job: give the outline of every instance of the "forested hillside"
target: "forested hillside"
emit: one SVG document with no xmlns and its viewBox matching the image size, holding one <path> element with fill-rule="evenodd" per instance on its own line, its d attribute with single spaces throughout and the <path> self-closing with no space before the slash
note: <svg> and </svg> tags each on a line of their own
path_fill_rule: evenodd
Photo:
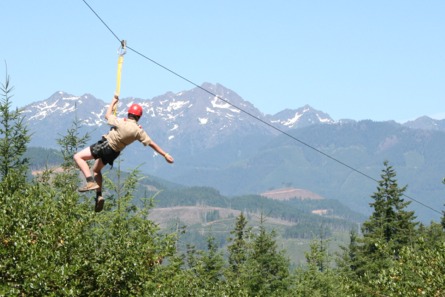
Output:
<svg viewBox="0 0 445 297">
<path fill-rule="evenodd" d="M 167 191 L 159 192 L 162 182 L 143 185 L 139 172 L 121 173 L 118 165 L 105 181 L 107 192 L 104 212 L 94 212 L 93 196 L 76 191 L 80 183 L 78 171 L 71 157 L 78 147 L 83 147 L 88 139 L 81 136 L 73 128 L 59 138 L 63 160 L 60 171 L 41 171 L 31 178 L 29 162 L 25 157 L 29 140 L 28 131 L 22 120 L 20 112 L 11 109 L 11 87 L 7 76 L 0 95 L 0 258 L 0 296 L 7 296 L 261 296 L 445 296 L 445 220 L 425 226 L 417 221 L 415 212 L 408 209 L 410 202 L 404 199 L 405 187 L 398 184 L 396 171 L 389 162 L 383 162 L 376 188 L 370 194 L 370 216 L 366 218 L 359 232 L 351 230 L 348 241 L 337 254 L 330 252 L 331 236 L 323 231 L 313 238 L 305 254 L 305 265 L 292 266 L 286 249 L 277 240 L 277 230 L 266 228 L 267 218 L 292 222 L 297 230 L 289 230 L 288 236 L 302 236 L 299 225 L 312 224 L 316 218 L 327 221 L 330 227 L 343 225 L 344 230 L 349 228 L 348 223 L 355 220 L 355 214 L 332 202 L 333 216 L 322 217 L 310 214 L 309 210 L 320 207 L 319 202 L 301 203 L 295 200 L 280 203 L 258 196 L 245 196 L 226 198 L 213 189 L 203 188 L 190 189 L 174 185 Z M 225 249 L 220 249 L 214 234 L 205 232 L 206 244 L 202 249 L 191 242 L 186 244 L 185 250 L 180 248 L 182 235 L 187 229 L 178 224 L 172 230 L 162 231 L 156 222 L 150 219 L 154 204 L 167 208 L 177 207 L 176 195 L 181 195 L 181 205 L 213 205 L 206 218 L 209 223 L 219 219 L 222 214 L 214 211 L 230 206 L 234 217 Z M 251 224 L 249 213 L 259 214 L 258 224 Z M 335 217 L 343 212 L 347 217 Z"/>
<path fill-rule="evenodd" d="M 252 225 L 258 225 L 259 219 L 263 216 L 264 224 L 269 230 L 275 229 L 279 243 L 289 246 L 292 256 L 291 263 L 304 263 L 304 252 L 311 240 L 320 235 L 320 232 L 336 239 L 332 249 L 338 249 L 338 245 L 345 243 L 350 230 L 357 230 L 358 226 L 365 220 L 365 216 L 351 210 L 334 199 L 309 200 L 293 199 L 281 201 L 267 198 L 257 195 L 248 195 L 229 197 L 222 195 L 217 190 L 206 187 L 187 187 L 171 183 L 163 179 L 141 174 L 138 184 L 133 193 L 133 203 L 138 206 L 142 206 L 143 198 L 154 195 L 153 204 L 149 218 L 159 225 L 163 232 L 175 229 L 179 226 L 187 228 L 187 232 L 181 236 L 181 243 L 192 243 L 199 248 L 206 248 L 206 234 L 212 234 L 217 241 L 218 248 L 225 249 L 228 243 L 227 239 L 237 216 L 242 212 L 250 220 Z M 52 149 L 32 148 L 25 156 L 29 156 L 31 168 L 39 168 L 32 171 L 34 176 L 41 174 L 46 168 L 60 171 L 62 161 L 51 164 L 43 163 L 38 167 L 39 163 L 34 161 L 39 159 L 62 160 L 62 152 Z M 117 168 L 106 170 L 106 178 L 113 181 L 126 179 L 131 174 L 119 170 L 120 160 L 116 164 Z"/>
</svg>

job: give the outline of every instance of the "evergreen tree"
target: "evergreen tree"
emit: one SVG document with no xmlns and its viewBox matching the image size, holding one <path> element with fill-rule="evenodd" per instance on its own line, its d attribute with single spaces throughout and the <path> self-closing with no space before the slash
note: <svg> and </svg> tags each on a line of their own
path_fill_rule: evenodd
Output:
<svg viewBox="0 0 445 297">
<path fill-rule="evenodd" d="M 17 171 L 18 173 L 16 177 L 23 181 L 26 176 L 25 173 L 28 167 L 28 160 L 23 157 L 30 139 L 28 128 L 24 122 L 24 118 L 21 111 L 17 108 L 13 111 L 11 104 L 12 93 L 13 88 L 10 84 L 10 79 L 6 71 L 5 81 L 1 86 L 0 117 L 0 174 L 3 181 L 8 175 L 10 171 Z"/>
<path fill-rule="evenodd" d="M 290 285 L 289 270 L 289 261 L 285 256 L 283 251 L 278 251 L 277 244 L 275 239 L 276 235 L 275 231 L 267 232 L 267 231 L 264 225 L 264 220 L 262 216 L 259 228 L 259 233 L 253 238 L 252 247 L 249 251 L 246 263 L 246 272 L 243 276 L 248 278 L 243 282 L 247 285 L 251 296 L 282 296 L 286 291 Z"/>
<path fill-rule="evenodd" d="M 387 260 L 385 256 L 389 254 L 392 257 L 397 257 L 401 248 L 410 244 L 415 238 L 415 230 L 418 223 L 414 221 L 415 217 L 414 212 L 405 210 L 411 202 L 403 199 L 406 186 L 400 188 L 397 183 L 395 170 L 385 161 L 380 180 L 377 187 L 377 191 L 370 197 L 375 201 L 369 204 L 374 210 L 372 214 L 368 220 L 364 222 L 362 229 L 363 235 L 363 244 L 360 248 L 360 255 L 364 261 L 362 261 L 360 273 L 363 273 L 363 269 L 376 272 L 382 268 L 387 266 Z"/>
<path fill-rule="evenodd" d="M 310 251 L 305 254 L 306 255 L 307 267 L 300 267 L 295 272 L 295 278 L 296 280 L 295 289 L 293 289 L 294 296 L 306 296 L 310 297 L 327 296 L 344 296 L 344 293 L 341 289 L 340 279 L 335 270 L 330 266 L 330 256 L 328 253 L 328 241 L 324 240 L 323 235 L 317 240 L 313 240 L 310 245 Z"/>
<path fill-rule="evenodd" d="M 328 243 L 323 234 L 322 230 L 318 241 L 315 240 L 311 242 L 310 247 L 310 252 L 305 254 L 308 265 L 321 272 L 323 272 L 329 268 L 329 262 L 327 250 L 328 248 Z"/>
<path fill-rule="evenodd" d="M 56 140 L 61 148 L 61 152 L 63 157 L 63 161 L 62 166 L 65 169 L 70 169 L 77 168 L 73 159 L 74 154 L 86 145 L 87 141 L 90 139 L 90 135 L 88 133 L 82 136 L 78 133 L 81 127 L 81 123 L 76 116 L 73 122 L 72 121 L 72 126 L 68 129 L 66 135 L 62 135 L 62 137 Z"/>
<path fill-rule="evenodd" d="M 445 229 L 445 211 L 442 211 L 442 215 L 441 222 L 442 228 Z M 444 180 L 445 182 L 445 179 Z"/>
<path fill-rule="evenodd" d="M 441 212 L 443 213 L 443 215 L 441 219 L 441 224 L 443 229 L 445 229 L 445 211 Z"/>
<path fill-rule="evenodd" d="M 359 242 L 358 233 L 354 230 L 350 230 L 349 245 L 347 246 L 340 246 L 341 253 L 338 256 L 336 260 L 339 271 L 340 271 L 348 275 L 352 272 L 355 272 L 358 266 L 360 266 L 358 256 Z"/>
<path fill-rule="evenodd" d="M 85 146 L 90 137 L 88 133 L 82 136 L 79 135 L 79 130 L 81 126 L 79 121 L 76 117 L 73 122 L 71 127 L 67 130 L 65 135 L 61 135 L 61 138 L 57 139 L 63 159 L 61 166 L 63 170 L 62 172 L 56 175 L 52 174 L 51 170 L 49 170 L 43 174 L 48 174 L 54 176 L 52 180 L 54 186 L 63 192 L 68 191 L 76 191 L 77 185 L 79 181 L 79 171 L 73 159 L 73 155 L 82 147 Z"/>
<path fill-rule="evenodd" d="M 222 254 L 218 251 L 218 247 L 215 240 L 215 237 L 209 236 L 207 239 L 207 252 L 202 254 L 201 259 L 203 266 L 205 276 L 206 280 L 212 283 L 215 283 L 221 280 L 223 274 L 224 260 Z"/>
<path fill-rule="evenodd" d="M 235 229 L 230 232 L 232 236 L 228 239 L 230 243 L 227 248 L 228 250 L 228 259 L 231 271 L 235 273 L 235 274 L 239 274 L 241 267 L 245 262 L 247 258 L 248 246 L 248 234 L 251 230 L 251 228 L 247 228 L 247 220 L 242 211 L 239 216 L 236 218 Z"/>
<path fill-rule="evenodd" d="M 445 211 L 442 211 L 442 215 L 441 222 L 442 228 L 445 229 Z M 445 177 L 442 181 L 443 184 L 445 184 Z"/>
<path fill-rule="evenodd" d="M 196 250 L 193 245 L 187 245 L 187 269 L 182 271 L 182 280 L 179 281 L 180 285 L 176 284 L 175 285 L 176 296 L 180 296 L 179 291 L 185 292 L 182 296 L 226 296 L 224 292 L 228 286 L 225 279 L 223 277 L 225 262 L 223 256 L 219 251 L 214 236 L 207 236 L 207 250 Z M 183 283 L 184 278 L 187 279 L 187 283 Z M 190 293 L 191 287 L 193 291 Z"/>
</svg>

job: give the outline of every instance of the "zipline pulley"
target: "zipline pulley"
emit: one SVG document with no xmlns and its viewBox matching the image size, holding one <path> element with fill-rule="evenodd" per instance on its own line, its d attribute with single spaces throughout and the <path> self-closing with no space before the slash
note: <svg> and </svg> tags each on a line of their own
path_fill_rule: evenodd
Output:
<svg viewBox="0 0 445 297">
<path fill-rule="evenodd" d="M 126 42 L 127 41 L 123 40 L 121 41 L 121 45 L 118 49 L 118 51 L 117 51 L 119 56 L 122 56 L 126 54 Z"/>
</svg>

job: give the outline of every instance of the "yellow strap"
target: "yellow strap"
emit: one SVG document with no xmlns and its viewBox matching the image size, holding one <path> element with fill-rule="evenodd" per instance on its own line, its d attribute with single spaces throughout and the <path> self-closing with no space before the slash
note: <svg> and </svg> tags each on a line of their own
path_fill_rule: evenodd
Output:
<svg viewBox="0 0 445 297">
<path fill-rule="evenodd" d="M 115 93 L 118 97 L 120 95 L 121 81 L 122 67 L 124 59 L 123 55 L 119 55 L 118 61 L 117 74 L 116 85 L 116 89 Z M 114 115 L 118 114 L 117 113 L 117 103 L 113 111 Z"/>
<path fill-rule="evenodd" d="M 121 79 L 122 67 L 124 59 L 123 55 L 120 55 L 118 59 L 117 75 L 116 86 L 116 95 L 120 96 Z"/>
<path fill-rule="evenodd" d="M 123 57 L 126 52 L 126 41 L 124 40 L 121 41 L 121 46 L 118 50 L 118 54 L 119 54 L 117 71 L 116 88 L 115 95 L 118 96 L 120 95 L 121 79 L 122 67 L 124 59 L 124 57 Z M 117 111 L 117 104 L 116 104 L 113 111 L 114 115 L 116 115 Z"/>
</svg>

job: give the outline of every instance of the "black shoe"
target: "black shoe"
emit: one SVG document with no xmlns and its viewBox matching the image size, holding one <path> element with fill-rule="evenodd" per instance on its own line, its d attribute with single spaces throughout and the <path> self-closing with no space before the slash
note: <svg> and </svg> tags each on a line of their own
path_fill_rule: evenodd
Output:
<svg viewBox="0 0 445 297">
<path fill-rule="evenodd" d="M 97 196 L 95 200 L 95 212 L 101 212 L 103 209 L 105 200 L 104 199 L 102 196 Z"/>
</svg>

